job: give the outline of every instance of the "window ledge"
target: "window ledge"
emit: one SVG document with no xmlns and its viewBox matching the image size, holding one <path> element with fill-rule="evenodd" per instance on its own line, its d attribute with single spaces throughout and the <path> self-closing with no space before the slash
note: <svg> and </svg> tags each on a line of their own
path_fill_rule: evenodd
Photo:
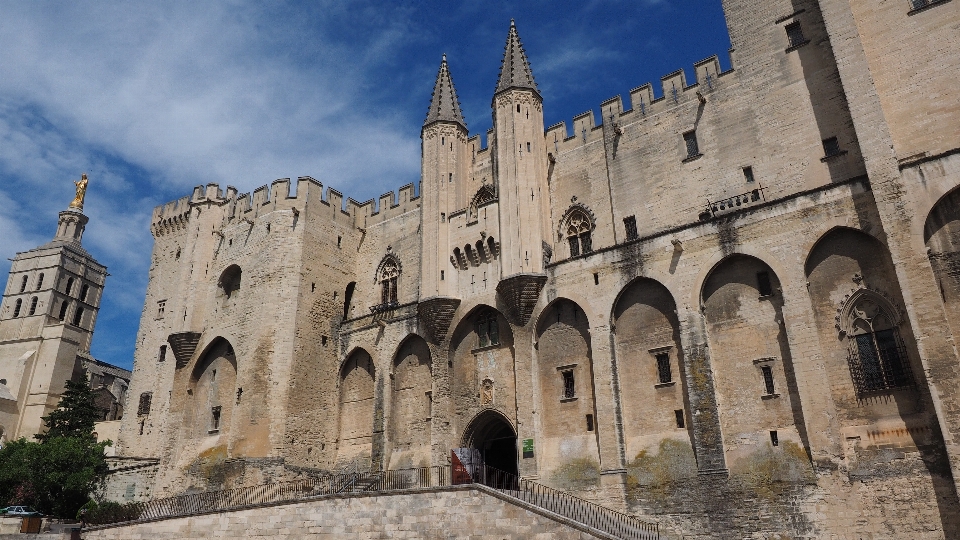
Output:
<svg viewBox="0 0 960 540">
<path fill-rule="evenodd" d="M 675 381 L 670 381 L 668 382 L 658 383 L 653 386 L 658 389 L 661 388 L 666 388 L 675 386 Z"/>
<path fill-rule="evenodd" d="M 570 397 L 560 398 L 560 402 L 563 403 L 576 401 L 579 398 L 575 396 L 574 397 Z"/>
<path fill-rule="evenodd" d="M 696 153 L 698 154 L 688 156 L 684 159 L 681 161 L 684 163 L 694 161 L 702 157 L 704 155 L 701 153 Z"/>
<path fill-rule="evenodd" d="M 483 352 L 488 350 L 499 349 L 502 345 L 498 343 L 471 349 L 471 353 L 478 353 Z"/>
<path fill-rule="evenodd" d="M 219 429 L 215 429 L 211 430 L 208 430 L 208 435 L 214 435 L 219 434 Z"/>
<path fill-rule="evenodd" d="M 907 12 L 907 15 L 910 16 L 940 5 L 945 4 L 952 0 L 933 0 L 926 5 L 918 8 L 914 8 Z"/>
<path fill-rule="evenodd" d="M 805 40 L 797 44 L 791 46 L 785 49 L 785 53 L 788 53 L 796 50 L 810 43 L 810 39 L 805 39 Z"/>
<path fill-rule="evenodd" d="M 821 162 L 826 162 L 833 159 L 846 155 L 848 152 L 847 150 L 842 150 L 838 152 L 833 154 L 827 155 L 821 158 Z"/>
<path fill-rule="evenodd" d="M 775 292 L 767 295 L 761 295 L 758 297 L 758 301 L 760 301 L 772 299 L 776 297 L 776 296 Z"/>
<path fill-rule="evenodd" d="M 761 399 L 765 400 L 769 400 L 776 399 L 780 397 L 780 394 L 776 393 L 763 395 L 762 394 Z"/>
</svg>

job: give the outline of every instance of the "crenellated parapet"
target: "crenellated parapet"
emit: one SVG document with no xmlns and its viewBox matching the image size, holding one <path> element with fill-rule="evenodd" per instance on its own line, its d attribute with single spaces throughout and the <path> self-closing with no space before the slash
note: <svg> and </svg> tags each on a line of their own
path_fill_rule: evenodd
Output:
<svg viewBox="0 0 960 540">
<path fill-rule="evenodd" d="M 330 187 L 326 188 L 318 181 L 311 177 L 306 176 L 297 178 L 295 184 L 288 178 L 279 179 L 246 193 L 240 193 L 231 185 L 222 190 L 216 182 L 195 187 L 189 196 L 155 207 L 151 223 L 151 230 L 156 237 L 183 229 L 189 221 L 192 208 L 202 205 L 224 206 L 224 222 L 229 223 L 246 220 L 252 221 L 263 215 L 279 210 L 291 210 L 298 214 L 311 206 L 314 212 L 327 212 L 334 221 L 362 228 L 400 215 L 418 208 L 420 199 L 413 183 L 402 186 L 397 193 L 389 192 L 379 196 L 379 204 L 372 199 L 362 203 L 348 197 L 345 202 L 342 192 Z"/>
<path fill-rule="evenodd" d="M 648 82 L 629 91 L 629 107 L 625 106 L 620 95 L 602 101 L 599 109 L 601 118 L 595 118 L 593 108 L 574 117 L 569 130 L 566 122 L 562 121 L 547 128 L 544 133 L 548 152 L 554 155 L 580 147 L 602 139 L 604 135 L 603 129 L 605 125 L 615 130 L 618 135 L 622 133 L 622 126 L 627 122 L 641 121 L 648 116 L 652 116 L 692 102 L 702 101 L 707 95 L 726 83 L 726 78 L 734 70 L 721 71 L 718 57 L 714 55 L 694 64 L 695 82 L 688 84 L 684 70 L 680 69 L 661 77 L 659 87 L 660 96 L 656 97 L 654 85 Z"/>
<path fill-rule="evenodd" d="M 191 212 L 191 197 L 184 197 L 177 200 L 155 207 L 153 213 L 151 220 L 151 232 L 155 238 L 176 232 L 185 228 L 189 221 Z"/>
</svg>

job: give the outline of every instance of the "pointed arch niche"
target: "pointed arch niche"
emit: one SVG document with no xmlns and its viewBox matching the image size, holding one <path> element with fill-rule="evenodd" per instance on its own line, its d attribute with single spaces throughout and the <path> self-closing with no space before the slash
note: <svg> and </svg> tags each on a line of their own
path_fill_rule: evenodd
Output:
<svg viewBox="0 0 960 540">
<path fill-rule="evenodd" d="M 728 465 L 733 469 L 737 460 L 765 447 L 792 442 L 809 451 L 783 312 L 783 298 L 778 277 L 768 265 L 755 257 L 735 254 L 725 258 L 712 269 L 702 288 L 702 309 L 706 327 L 718 401 L 723 404 L 720 413 L 721 426 Z M 776 431 L 776 441 L 771 433 Z"/>
<path fill-rule="evenodd" d="M 541 461 L 541 466 L 552 467 L 553 471 L 546 471 L 544 480 L 561 488 L 569 479 L 554 473 L 558 470 L 569 470 L 574 463 L 584 460 L 600 465 L 591 342 L 587 316 L 581 307 L 571 300 L 560 298 L 548 306 L 538 319 L 536 348 L 540 392 L 541 454 L 550 457 Z"/>
<path fill-rule="evenodd" d="M 390 469 L 430 466 L 431 456 L 432 388 L 431 357 L 427 343 L 422 337 L 414 335 L 404 340 L 394 356 L 393 370 L 390 375 L 391 385 L 390 420 L 390 438 L 392 451 L 388 461 Z"/>
<path fill-rule="evenodd" d="M 924 239 L 928 253 L 946 310 L 949 323 L 955 340 L 960 339 L 960 189 L 954 189 L 938 201 L 926 218 L 924 230 Z"/>
<path fill-rule="evenodd" d="M 192 371 L 188 389 L 188 398 L 193 402 L 186 425 L 195 437 L 202 437 L 225 434 L 229 434 L 237 392 L 237 366 L 235 352 L 231 344 L 225 338 L 217 337 L 209 344 L 197 361 Z"/>
<path fill-rule="evenodd" d="M 361 348 L 353 351 L 341 367 L 339 385 L 339 418 L 337 460 L 337 469 L 354 468 L 367 471 L 371 466 L 373 428 L 375 404 L 375 369 L 373 361 L 369 353 Z"/>
<path fill-rule="evenodd" d="M 670 292 L 659 282 L 645 278 L 639 278 L 628 285 L 619 295 L 613 310 L 614 335 L 624 421 L 624 435 L 627 459 L 631 460 L 644 450 L 655 452 L 662 439 L 671 438 L 690 444 L 689 405 L 686 398 L 685 366 L 675 302 Z"/>
<path fill-rule="evenodd" d="M 841 424 L 846 426 L 867 425 L 882 419 L 902 417 L 918 412 L 923 408 L 915 382 L 923 380 L 913 332 L 902 313 L 903 301 L 891 258 L 885 246 L 880 241 L 865 233 L 851 228 L 835 228 L 820 238 L 808 256 L 805 269 L 827 371 L 831 379 L 832 396 L 839 412 Z"/>
<path fill-rule="evenodd" d="M 496 409 L 512 422 L 516 420 L 516 396 L 514 339 L 511 327 L 502 313 L 492 306 L 480 305 L 472 309 L 459 321 L 451 334 L 450 343 L 451 403 L 455 406 L 456 430 L 462 430 L 471 419 L 483 409 Z"/>
</svg>

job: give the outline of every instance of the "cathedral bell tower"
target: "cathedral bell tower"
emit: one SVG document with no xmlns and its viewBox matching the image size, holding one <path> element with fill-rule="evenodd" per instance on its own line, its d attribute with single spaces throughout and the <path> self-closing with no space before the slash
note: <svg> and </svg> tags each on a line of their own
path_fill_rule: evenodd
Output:
<svg viewBox="0 0 960 540">
<path fill-rule="evenodd" d="M 429 109 L 421 132 L 422 144 L 421 177 L 421 215 L 422 263 L 420 281 L 420 316 L 438 343 L 444 339 L 450 319 L 460 302 L 455 296 L 457 273 L 446 271 L 451 250 L 448 221 L 450 214 L 458 209 L 466 195 L 460 192 L 465 184 L 464 180 L 469 173 L 470 155 L 467 145 L 467 129 L 446 60 L 445 54 L 440 65 Z"/>
<path fill-rule="evenodd" d="M 56 408 L 67 380 L 81 376 L 80 355 L 89 351 L 107 272 L 80 244 L 88 217 L 82 213 L 88 180 L 85 174 L 76 183 L 76 195 L 67 209 L 60 212 L 57 232 L 51 241 L 39 247 L 17 254 L 12 260 L 8 281 L 0 305 L 0 441 L 32 436 L 43 428 L 42 417 Z"/>
<path fill-rule="evenodd" d="M 496 290 L 512 309 L 517 322 L 524 325 L 528 322 L 546 279 L 544 271 L 546 245 L 544 240 L 549 239 L 549 194 L 547 182 L 547 154 L 545 145 L 542 100 L 515 25 L 512 20 L 498 81 L 492 104 L 494 135 L 494 172 L 499 194 L 499 211 L 502 259 L 500 281 Z"/>
</svg>

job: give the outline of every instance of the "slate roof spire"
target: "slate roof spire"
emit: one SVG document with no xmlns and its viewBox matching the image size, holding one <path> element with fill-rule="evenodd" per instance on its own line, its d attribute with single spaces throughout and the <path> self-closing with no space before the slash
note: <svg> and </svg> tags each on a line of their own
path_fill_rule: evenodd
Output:
<svg viewBox="0 0 960 540">
<path fill-rule="evenodd" d="M 530 89 L 540 95 L 513 19 L 512 18 L 506 44 L 495 95 L 511 88 Z"/>
<path fill-rule="evenodd" d="M 447 64 L 446 56 L 444 53 L 435 84 L 429 109 L 424 123 L 424 127 L 435 122 L 442 121 L 458 123 L 462 128 L 467 129 L 462 113 L 461 108 Z"/>
</svg>

